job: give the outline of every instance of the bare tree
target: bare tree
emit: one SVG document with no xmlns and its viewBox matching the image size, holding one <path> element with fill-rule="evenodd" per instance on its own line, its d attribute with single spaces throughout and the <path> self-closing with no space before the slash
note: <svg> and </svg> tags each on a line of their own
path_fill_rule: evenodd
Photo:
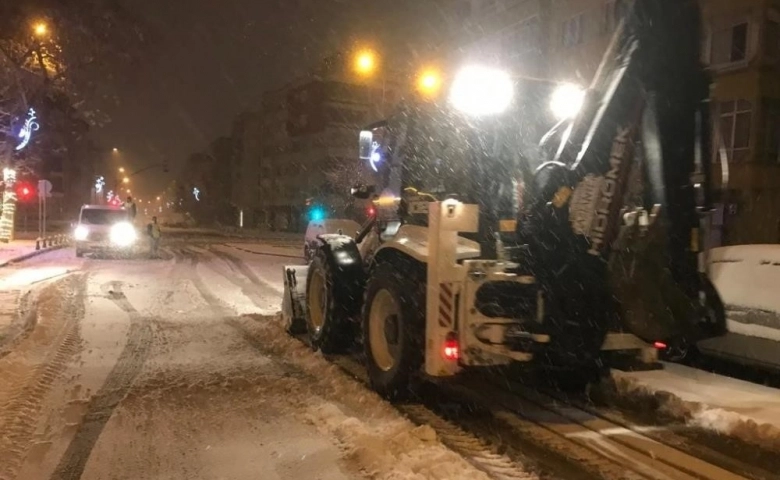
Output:
<svg viewBox="0 0 780 480">
<path fill-rule="evenodd" d="M 39 163 L 43 154 L 74 147 L 74 139 L 80 139 L 91 124 L 100 122 L 100 113 L 83 108 L 85 98 L 103 76 L 99 72 L 120 64 L 131 64 L 137 46 L 143 43 L 143 37 L 133 22 L 117 4 L 108 0 L 96 0 L 88 2 L 64 2 L 56 0 L 32 0 L 25 2 L 3 2 L 0 6 L 0 169 L 17 172 L 32 169 Z M 16 152 L 19 131 L 33 104 L 36 109 L 46 109 L 48 116 L 45 131 L 40 132 L 46 141 L 32 141 L 23 152 Z M 13 220 L 16 198 L 13 188 L 13 175 L 6 175 L 3 196 L 3 211 L 0 220 L 0 241 L 9 241 L 13 234 Z"/>
</svg>

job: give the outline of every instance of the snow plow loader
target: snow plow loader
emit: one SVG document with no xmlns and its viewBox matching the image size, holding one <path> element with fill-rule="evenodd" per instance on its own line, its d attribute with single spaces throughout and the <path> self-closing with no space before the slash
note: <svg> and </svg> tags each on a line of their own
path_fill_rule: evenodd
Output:
<svg viewBox="0 0 780 480">
<path fill-rule="evenodd" d="M 707 227 L 711 210 L 709 186 L 710 124 L 708 112 L 709 81 L 699 63 L 699 10 L 694 0 L 637 0 L 616 33 L 578 113 L 555 124 L 534 148 L 529 148 L 518 133 L 540 117 L 529 106 L 511 99 L 515 83 L 500 71 L 465 69 L 465 79 L 455 76 L 449 105 L 409 104 L 399 113 L 360 132 L 360 156 L 374 171 L 374 184 L 356 185 L 352 195 L 372 202 L 374 213 L 355 234 L 322 234 L 307 266 L 285 266 L 284 318 L 291 333 L 307 334 L 313 347 L 327 354 L 352 352 L 361 344 L 371 386 L 386 397 L 405 395 L 417 377 L 450 378 L 464 370 L 520 364 L 537 365 L 586 383 L 619 362 L 632 360 L 631 365 L 656 365 L 658 348 L 680 353 L 695 340 L 720 334 L 724 327 L 723 308 L 705 273 Z"/>
</svg>

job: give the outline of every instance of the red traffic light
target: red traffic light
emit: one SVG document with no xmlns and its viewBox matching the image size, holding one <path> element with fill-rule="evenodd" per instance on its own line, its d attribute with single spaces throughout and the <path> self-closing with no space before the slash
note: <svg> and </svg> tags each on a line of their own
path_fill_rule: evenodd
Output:
<svg viewBox="0 0 780 480">
<path fill-rule="evenodd" d="M 34 188 L 30 184 L 25 183 L 18 184 L 16 189 L 17 197 L 21 200 L 29 200 L 34 196 L 35 192 Z"/>
</svg>

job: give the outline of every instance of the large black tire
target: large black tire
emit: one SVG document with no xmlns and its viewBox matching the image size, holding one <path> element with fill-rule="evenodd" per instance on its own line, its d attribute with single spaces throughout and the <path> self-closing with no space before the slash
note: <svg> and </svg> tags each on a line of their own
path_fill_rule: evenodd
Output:
<svg viewBox="0 0 780 480">
<path fill-rule="evenodd" d="M 706 277 L 702 279 L 702 288 L 705 298 L 705 302 L 703 316 L 703 321 L 701 326 L 702 332 L 702 336 L 706 338 L 723 335 L 727 332 L 725 306 L 716 288 L 710 279 Z"/>
<path fill-rule="evenodd" d="M 699 340 L 711 338 L 727 334 L 725 307 L 717 290 L 709 278 L 705 277 L 702 280 L 702 292 L 704 296 L 704 303 L 700 309 L 700 318 L 695 331 L 690 337 L 682 336 L 668 340 L 669 347 L 660 354 L 661 360 L 689 365 L 697 365 L 700 360 L 701 355 L 696 345 Z"/>
<path fill-rule="evenodd" d="M 306 326 L 311 342 L 312 348 L 320 350 L 323 354 L 337 354 L 346 352 L 354 342 L 354 325 L 350 320 L 344 305 L 339 305 L 334 296 L 334 276 L 325 251 L 320 249 L 315 252 L 310 263 L 306 284 Z"/>
<path fill-rule="evenodd" d="M 414 383 L 418 378 L 424 358 L 425 312 L 425 293 L 424 270 L 411 260 L 397 260 L 378 264 L 370 274 L 367 286 L 363 308 L 363 340 L 367 369 L 371 387 L 384 398 L 395 399 L 407 398 L 414 390 Z M 377 345 L 387 345 L 383 355 L 380 351 L 384 348 Z M 384 325 L 380 331 L 379 324 Z"/>
</svg>

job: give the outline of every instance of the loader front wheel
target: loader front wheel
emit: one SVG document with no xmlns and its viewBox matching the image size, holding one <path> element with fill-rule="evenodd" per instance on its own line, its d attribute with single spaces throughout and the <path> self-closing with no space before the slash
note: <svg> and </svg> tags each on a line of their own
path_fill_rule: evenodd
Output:
<svg viewBox="0 0 780 480">
<path fill-rule="evenodd" d="M 307 294 L 306 325 L 312 347 L 321 351 L 325 354 L 335 354 L 344 353 L 352 344 L 354 329 L 343 306 L 338 305 L 334 296 L 334 278 L 332 270 L 324 251 L 319 249 L 312 258 L 307 277 Z"/>
<path fill-rule="evenodd" d="M 424 330 L 425 300 L 424 276 L 420 272 L 410 273 L 417 266 L 411 265 L 399 265 L 404 260 L 396 260 L 377 265 L 369 277 L 363 309 L 363 342 L 369 379 L 372 388 L 385 398 L 396 399 L 408 397 L 413 390 L 413 384 L 420 371 L 424 356 Z"/>
</svg>

